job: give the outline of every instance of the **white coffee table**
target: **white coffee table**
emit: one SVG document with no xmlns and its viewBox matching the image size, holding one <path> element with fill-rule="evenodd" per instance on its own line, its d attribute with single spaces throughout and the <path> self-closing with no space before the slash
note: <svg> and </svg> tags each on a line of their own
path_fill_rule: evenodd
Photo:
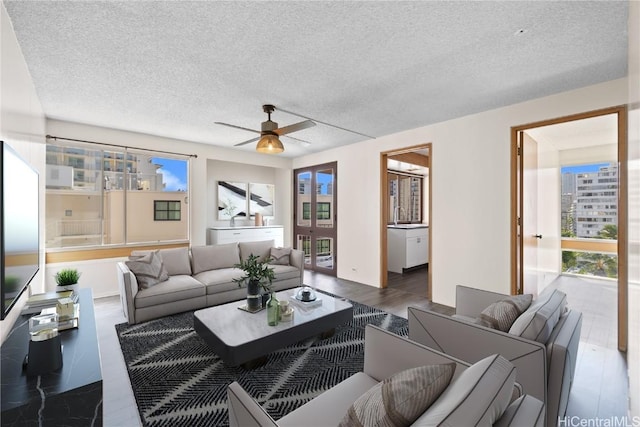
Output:
<svg viewBox="0 0 640 427">
<path fill-rule="evenodd" d="M 353 317 L 353 307 L 348 301 L 317 292 L 317 297 L 322 300 L 322 304 L 312 307 L 307 307 L 302 303 L 294 302 L 292 298 L 299 288 L 277 292 L 277 300 L 289 300 L 294 310 L 293 321 L 281 322 L 276 326 L 269 326 L 267 322 L 267 310 L 251 313 L 237 308 L 247 303 L 243 300 L 194 311 L 194 329 L 201 336 L 223 361 L 231 366 L 237 366 L 260 358 L 274 351 L 310 337 L 331 331 L 337 326 L 351 321 Z"/>
</svg>

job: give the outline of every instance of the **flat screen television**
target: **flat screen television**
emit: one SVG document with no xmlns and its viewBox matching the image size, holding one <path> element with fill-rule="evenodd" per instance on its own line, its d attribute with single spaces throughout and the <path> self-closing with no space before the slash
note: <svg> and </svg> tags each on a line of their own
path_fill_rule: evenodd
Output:
<svg viewBox="0 0 640 427">
<path fill-rule="evenodd" d="M 40 259 L 39 240 L 39 179 L 38 172 L 25 161 L 7 143 L 2 142 L 1 162 L 2 171 L 0 179 L 1 201 L 0 213 L 1 217 L 0 243 L 1 247 L 0 267 L 1 279 L 0 318 L 4 319 L 39 270 Z"/>
</svg>

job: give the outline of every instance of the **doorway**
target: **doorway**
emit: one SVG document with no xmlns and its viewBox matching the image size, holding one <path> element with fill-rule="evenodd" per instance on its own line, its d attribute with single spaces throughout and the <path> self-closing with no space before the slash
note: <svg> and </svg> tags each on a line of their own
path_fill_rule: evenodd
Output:
<svg viewBox="0 0 640 427">
<path fill-rule="evenodd" d="M 561 275 L 584 275 L 588 268 L 567 267 L 569 258 L 578 256 L 583 266 L 597 260 L 601 277 L 616 269 L 617 281 L 617 330 L 619 350 L 625 351 L 627 340 L 627 165 L 626 106 L 620 106 L 519 126 L 512 128 L 511 185 L 512 198 L 511 215 L 512 294 L 537 293 Z M 618 260 L 614 268 L 610 264 L 616 255 Z M 617 233 L 611 237 L 612 229 Z"/>
<path fill-rule="evenodd" d="M 337 266 L 337 162 L 333 162 L 294 170 L 294 232 L 296 248 L 304 252 L 305 269 L 336 276 Z"/>
<path fill-rule="evenodd" d="M 431 299 L 431 241 L 432 231 L 431 208 L 432 162 L 432 143 L 427 143 L 381 153 L 380 162 L 380 250 L 381 264 L 380 278 L 381 288 L 387 288 L 391 279 L 395 287 L 414 293 L 418 293 Z M 388 255 L 391 248 L 393 260 Z"/>
</svg>

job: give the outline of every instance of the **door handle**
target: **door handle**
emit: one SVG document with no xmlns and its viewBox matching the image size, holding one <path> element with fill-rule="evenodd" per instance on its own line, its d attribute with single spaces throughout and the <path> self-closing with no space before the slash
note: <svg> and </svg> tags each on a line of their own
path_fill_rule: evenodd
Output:
<svg viewBox="0 0 640 427">
<path fill-rule="evenodd" d="M 542 235 L 541 234 L 537 234 L 532 237 L 534 237 L 540 239 L 542 239 Z"/>
</svg>

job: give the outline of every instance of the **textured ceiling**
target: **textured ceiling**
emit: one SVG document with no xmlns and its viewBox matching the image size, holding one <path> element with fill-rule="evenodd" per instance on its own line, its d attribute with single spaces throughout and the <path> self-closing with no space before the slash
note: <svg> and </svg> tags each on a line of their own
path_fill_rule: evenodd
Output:
<svg viewBox="0 0 640 427">
<path fill-rule="evenodd" d="M 250 132 L 220 126 L 213 122 L 224 122 L 258 130 L 266 117 L 260 106 L 267 103 L 312 118 L 375 137 L 626 76 L 627 68 L 627 2 L 545 2 L 541 1 L 477 2 L 346 2 L 328 1 L 296 2 L 138 1 L 120 2 L 4 1 L 47 117 L 230 147 L 257 135 Z M 312 142 L 309 147 L 284 137 L 285 155 L 292 157 L 369 139 L 364 136 L 321 124 L 291 135 Z M 283 127 L 302 120 L 298 117 L 277 110 L 271 117 Z M 237 149 L 253 151 L 254 143 Z"/>
</svg>

